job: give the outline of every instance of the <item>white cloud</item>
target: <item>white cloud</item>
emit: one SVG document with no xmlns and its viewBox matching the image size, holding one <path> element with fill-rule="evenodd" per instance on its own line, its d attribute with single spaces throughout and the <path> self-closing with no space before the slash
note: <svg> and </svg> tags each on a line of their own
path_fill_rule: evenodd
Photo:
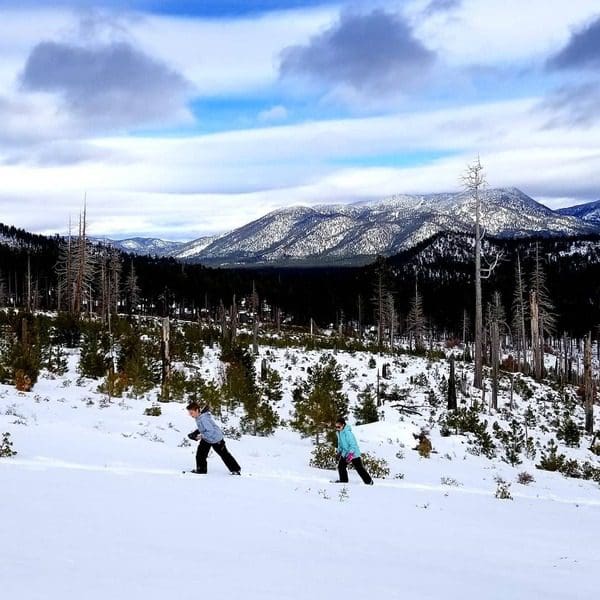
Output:
<svg viewBox="0 0 600 600">
<path fill-rule="evenodd" d="M 594 199 L 600 186 L 600 127 L 583 130 L 540 130 L 546 116 L 531 112 L 538 103 L 538 98 L 522 101 L 473 106 L 450 110 L 363 119 L 352 119 L 275 127 L 171 140 L 157 139 L 110 138 L 94 140 L 93 149 L 120 156 L 120 161 L 86 163 L 38 168 L 24 164 L 0 166 L 4 197 L 22 198 L 21 208 L 14 212 L 27 221 L 27 227 L 38 231 L 64 227 L 68 211 L 75 212 L 87 190 L 94 233 L 112 235 L 145 232 L 150 235 L 182 239 L 234 228 L 273 209 L 300 203 L 350 202 L 357 199 L 382 197 L 393 193 L 420 193 L 457 190 L 466 164 L 480 153 L 490 186 L 515 186 L 552 204 L 553 198 Z M 418 166 L 377 168 L 356 166 L 347 168 L 336 166 L 335 159 L 384 154 L 410 154 L 416 151 L 453 151 L 452 155 Z M 62 190 L 52 211 L 41 211 L 40 200 L 48 198 L 48 190 Z M 48 225 L 34 225 L 42 216 Z"/>
<path fill-rule="evenodd" d="M 412 16 L 417 35 L 428 47 L 436 51 L 449 65 L 460 66 L 476 64 L 491 65 L 514 63 L 530 63 L 534 60 L 541 60 L 558 49 L 569 39 L 572 29 L 591 17 L 599 10 L 592 0 L 529 0 L 525 3 L 521 0 L 463 0 L 450 10 L 426 15 L 422 13 L 429 0 L 419 0 L 409 5 L 406 10 Z"/>
<path fill-rule="evenodd" d="M 259 121 L 264 122 L 273 122 L 286 120 L 288 116 L 288 112 L 286 108 L 282 105 L 277 105 L 270 108 L 260 112 L 258 116 Z"/>
<path fill-rule="evenodd" d="M 130 26 L 129 31 L 144 51 L 161 58 L 194 83 L 200 95 L 215 96 L 228 93 L 237 94 L 270 85 L 278 79 L 278 55 L 283 48 L 292 44 L 305 42 L 312 34 L 333 21 L 337 16 L 337 9 L 327 7 L 314 9 L 268 13 L 258 17 L 229 20 L 194 20 L 177 17 L 147 16 Z"/>
</svg>

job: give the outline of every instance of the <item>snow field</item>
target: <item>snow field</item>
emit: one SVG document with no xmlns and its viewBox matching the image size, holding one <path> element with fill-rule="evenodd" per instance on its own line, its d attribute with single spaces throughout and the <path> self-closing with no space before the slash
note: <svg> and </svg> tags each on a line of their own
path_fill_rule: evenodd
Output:
<svg viewBox="0 0 600 600">
<path fill-rule="evenodd" d="M 386 421 L 354 428 L 362 449 L 389 460 L 391 477 L 366 487 L 352 470 L 348 486 L 329 484 L 337 473 L 308 467 L 311 442 L 284 428 L 271 437 L 228 440 L 228 447 L 243 467 L 243 478 L 231 477 L 218 457 L 211 453 L 207 477 L 180 473 L 194 465 L 195 445 L 179 446 L 194 426 L 181 403 L 162 404 L 159 418 L 142 415 L 149 401 L 126 399 L 107 404 L 89 380 L 84 387 L 76 386 L 75 360 L 72 356 L 69 374 L 56 380 L 41 378 L 32 393 L 24 394 L 0 385 L 0 432 L 10 431 L 17 456 L 0 460 L 0 596 L 14 600 L 95 599 L 135 600 L 211 598 L 230 599 L 381 598 L 457 599 L 588 599 L 596 595 L 598 579 L 595 569 L 599 555 L 600 497 L 598 485 L 536 470 L 530 462 L 516 468 L 467 453 L 465 438 L 431 436 L 437 453 L 423 460 L 412 449 L 413 437 L 428 416 L 401 419 L 394 409 L 386 408 Z M 298 353 L 295 365 L 279 351 L 272 351 L 272 363 L 286 375 L 281 415 L 287 417 L 291 382 L 318 353 Z M 356 382 L 373 381 L 375 370 L 365 370 L 365 357 L 340 354 L 337 358 L 356 373 Z M 511 483 L 512 501 L 494 498 L 497 475 Z M 398 381 L 422 370 L 423 359 L 412 359 L 404 374 L 395 373 Z M 516 474 L 525 469 L 536 477 L 530 486 L 515 484 Z M 215 356 L 208 352 L 202 367 L 216 374 Z M 444 485 L 441 478 L 452 479 L 456 485 Z"/>
</svg>

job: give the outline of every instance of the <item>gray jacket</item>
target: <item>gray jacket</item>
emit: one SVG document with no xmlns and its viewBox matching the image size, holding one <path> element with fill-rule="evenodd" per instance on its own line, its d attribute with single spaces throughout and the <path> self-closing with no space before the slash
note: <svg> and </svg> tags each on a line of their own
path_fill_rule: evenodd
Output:
<svg viewBox="0 0 600 600">
<path fill-rule="evenodd" d="M 207 412 L 201 412 L 196 419 L 197 427 L 203 439 L 208 443 L 212 444 L 217 443 L 224 439 L 223 433 L 222 432 L 215 422 L 210 412 L 206 411 Z"/>
</svg>

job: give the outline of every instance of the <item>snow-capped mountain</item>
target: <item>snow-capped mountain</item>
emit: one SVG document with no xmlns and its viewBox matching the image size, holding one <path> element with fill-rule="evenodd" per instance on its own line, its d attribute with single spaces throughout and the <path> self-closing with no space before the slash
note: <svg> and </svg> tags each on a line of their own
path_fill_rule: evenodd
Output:
<svg viewBox="0 0 600 600">
<path fill-rule="evenodd" d="M 215 235 L 211 236 L 205 236 L 189 242 L 181 244 L 168 253 L 168 255 L 178 259 L 184 260 L 189 258 L 194 257 L 204 250 L 204 249 L 217 240 L 221 236 Z"/>
<path fill-rule="evenodd" d="M 220 265 L 293 263 L 318 264 L 368 261 L 377 254 L 393 255 L 441 232 L 471 233 L 475 219 L 474 202 L 466 192 L 457 193 L 418 195 L 399 195 L 376 201 L 365 201 L 352 204 L 308 207 L 295 207 L 278 210 L 218 238 L 195 254 L 190 251 L 185 257 L 189 260 Z M 482 197 L 482 223 L 488 235 L 496 237 L 524 237 L 534 235 L 573 235 L 599 232 L 599 227 L 575 217 L 560 214 L 540 204 L 516 188 L 487 190 Z"/>
<path fill-rule="evenodd" d="M 591 202 L 566 208 L 559 209 L 557 212 L 563 215 L 572 216 L 579 218 L 587 222 L 600 225 L 600 200 Z"/>
<path fill-rule="evenodd" d="M 116 240 L 104 238 L 94 238 L 94 242 L 108 244 L 117 248 L 125 252 L 141 255 L 145 255 L 168 256 L 178 251 L 179 248 L 185 244 L 181 242 L 168 241 L 156 238 L 151 238 L 135 237 L 121 240 Z"/>
</svg>

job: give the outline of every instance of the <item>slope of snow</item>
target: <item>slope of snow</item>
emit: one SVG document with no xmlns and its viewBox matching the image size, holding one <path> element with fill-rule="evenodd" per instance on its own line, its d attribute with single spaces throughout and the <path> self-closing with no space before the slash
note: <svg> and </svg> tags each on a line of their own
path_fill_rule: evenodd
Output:
<svg viewBox="0 0 600 600">
<path fill-rule="evenodd" d="M 564 215 L 576 217 L 588 222 L 593 223 L 600 224 L 600 200 L 595 201 L 584 204 L 566 208 L 560 209 L 557 212 Z"/>
<path fill-rule="evenodd" d="M 149 400 L 116 399 L 111 403 L 95 390 L 98 382 L 77 381 L 74 355 L 67 375 L 56 379 L 42 378 L 31 393 L 23 394 L 0 385 L 0 432 L 10 431 L 18 455 L 1 459 L 0 579 L 3 597 L 19 600 L 89 599 L 240 598 L 251 600 L 343 597 L 347 599 L 383 598 L 470 599 L 593 598 L 597 589 L 596 561 L 599 554 L 600 492 L 596 484 L 535 470 L 531 462 L 516 468 L 467 453 L 464 438 L 432 436 L 436 453 L 427 461 L 411 450 L 413 436 L 429 416 L 407 418 L 386 406 L 386 421 L 354 428 L 362 449 L 388 460 L 393 476 L 365 487 L 352 470 L 346 487 L 328 483 L 337 474 L 308 467 L 311 442 L 286 429 L 271 437 L 228 440 L 228 446 L 243 468 L 243 477 L 230 477 L 217 456 L 210 456 L 208 476 L 182 475 L 181 470 L 193 467 L 195 445 L 180 445 L 195 426 L 180 403 L 161 404 L 161 417 L 143 416 Z M 285 396 L 279 412 L 288 417 L 291 385 L 320 354 L 261 348 L 262 355 L 283 375 Z M 357 388 L 376 380 L 376 369 L 367 369 L 367 354 L 337 354 L 345 373 L 345 388 L 354 402 Z M 407 367 L 393 367 L 393 381 L 401 386 L 428 366 L 425 360 L 411 358 Z M 512 482 L 513 501 L 495 499 L 495 475 Z M 208 377 L 219 377 L 215 351 L 207 351 L 200 369 Z M 517 472 L 531 471 L 537 480 L 527 487 L 514 483 Z M 456 485 L 442 485 L 441 478 L 455 479 Z M 386 357 L 376 357 L 379 368 Z"/>
</svg>

